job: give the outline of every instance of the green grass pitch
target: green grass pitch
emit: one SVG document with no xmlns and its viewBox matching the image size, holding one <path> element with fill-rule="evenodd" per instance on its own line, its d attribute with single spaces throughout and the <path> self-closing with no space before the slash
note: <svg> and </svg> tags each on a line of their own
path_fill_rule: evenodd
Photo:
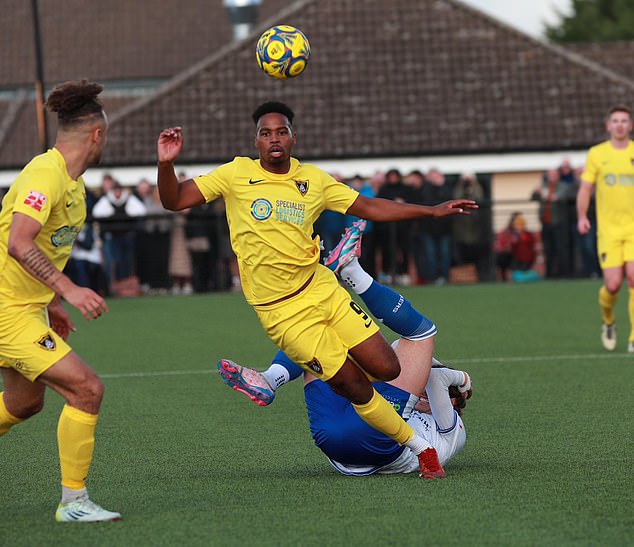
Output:
<svg viewBox="0 0 634 547">
<path fill-rule="evenodd" d="M 226 388 L 215 371 L 218 358 L 229 357 L 244 364 L 265 368 L 275 350 L 240 294 L 214 294 L 174 298 L 154 298 L 109 300 L 110 313 L 91 324 L 74 315 L 78 328 L 70 343 L 101 375 L 107 388 L 97 433 L 96 450 L 88 486 L 93 500 L 124 515 L 123 522 L 91 525 L 55 524 L 53 516 L 60 492 L 55 429 L 63 400 L 50 391 L 44 411 L 0 439 L 0 546 L 73 545 L 347 545 L 631 545 L 634 526 L 634 428 L 632 424 L 634 357 L 626 354 L 628 327 L 625 290 L 618 305 L 619 346 L 611 355 L 600 349 L 596 281 L 410 288 L 403 291 L 413 304 L 437 323 L 436 353 L 443 361 L 472 373 L 475 392 L 464 413 L 469 438 L 464 452 L 446 466 L 447 479 L 429 482 L 411 476 L 344 477 L 334 471 L 310 440 L 300 382 L 284 387 L 271 407 L 261 408 Z"/>
</svg>

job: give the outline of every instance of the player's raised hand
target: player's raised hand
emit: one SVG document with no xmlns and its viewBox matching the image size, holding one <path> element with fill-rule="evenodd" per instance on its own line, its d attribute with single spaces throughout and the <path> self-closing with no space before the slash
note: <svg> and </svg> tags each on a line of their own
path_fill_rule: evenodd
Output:
<svg viewBox="0 0 634 547">
<path fill-rule="evenodd" d="M 470 211 L 480 208 L 474 200 L 471 200 L 458 199 L 460 200 L 452 200 L 441 203 L 433 207 L 434 217 L 441 217 L 459 214 L 470 214 Z"/>
<path fill-rule="evenodd" d="M 182 127 L 165 128 L 160 134 L 158 140 L 157 146 L 158 162 L 173 162 L 178 156 L 183 146 Z"/>
</svg>

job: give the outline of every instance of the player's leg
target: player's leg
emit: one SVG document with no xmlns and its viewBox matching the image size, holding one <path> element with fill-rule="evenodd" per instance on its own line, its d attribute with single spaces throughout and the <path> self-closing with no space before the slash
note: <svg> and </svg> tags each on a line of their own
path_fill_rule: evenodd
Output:
<svg viewBox="0 0 634 547">
<path fill-rule="evenodd" d="M 85 483 L 92 460 L 95 441 L 94 437 L 99 410 L 103 395 L 103 385 L 95 372 L 84 363 L 75 352 L 71 351 L 40 375 L 38 381 L 53 389 L 63 397 L 66 402 L 59 419 L 57 432 L 62 484 L 62 499 L 56 513 L 56 519 L 60 522 L 87 522 L 120 520 L 121 514 L 108 511 L 93 503 L 88 497 Z"/>
<path fill-rule="evenodd" d="M 622 240 L 614 240 L 600 235 L 597 239 L 597 251 L 603 275 L 603 284 L 599 290 L 598 300 L 602 317 L 601 340 L 605 349 L 612 352 L 616 347 L 617 339 L 614 310 L 617 301 L 618 293 L 623 280 L 624 272 L 624 246 Z"/>
<path fill-rule="evenodd" d="M 44 385 L 31 382 L 25 378 L 18 372 L 10 368 L 2 368 L 2 375 L 4 391 L 0 393 L 0 436 L 4 435 L 15 425 L 27 419 L 37 413 L 43 408 L 44 402 Z"/>
<path fill-rule="evenodd" d="M 628 353 L 634 353 L 634 260 L 628 260 L 625 265 L 625 272 L 628 288 L 628 312 L 630 323 L 630 331 L 628 345 Z"/>
<path fill-rule="evenodd" d="M 604 284 L 600 287 L 598 298 L 602 319 L 602 332 L 601 337 L 604 348 L 609 351 L 613 351 L 616 347 L 617 341 L 615 319 L 614 309 L 618 298 L 618 292 L 623 280 L 623 266 L 604 268 L 603 273 Z"/>
<path fill-rule="evenodd" d="M 278 350 L 269 368 L 262 372 L 238 364 L 228 359 L 222 359 L 218 364 L 218 371 L 224 382 L 235 390 L 244 394 L 260 406 L 266 406 L 272 403 L 275 397 L 275 392 L 283 385 L 303 375 L 303 369 L 297 365 L 282 351 Z"/>
</svg>

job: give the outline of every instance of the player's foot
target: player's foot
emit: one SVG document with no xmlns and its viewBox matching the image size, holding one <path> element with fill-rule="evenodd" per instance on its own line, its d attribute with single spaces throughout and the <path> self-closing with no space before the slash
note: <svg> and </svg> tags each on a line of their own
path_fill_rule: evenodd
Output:
<svg viewBox="0 0 634 547">
<path fill-rule="evenodd" d="M 260 406 L 267 406 L 273 402 L 275 395 L 274 391 L 261 373 L 253 369 L 239 365 L 226 358 L 218 362 L 218 371 L 225 383 L 235 390 L 244 394 Z"/>
<path fill-rule="evenodd" d="M 616 329 L 615 322 L 610 325 L 603 324 L 601 331 L 601 340 L 604 348 L 608 351 L 612 351 L 616 348 L 617 342 Z"/>
<path fill-rule="evenodd" d="M 59 504 L 55 514 L 55 518 L 57 522 L 108 522 L 122 520 L 121 513 L 113 512 L 104 509 L 90 500 L 86 494 L 81 497 L 71 502 L 63 504 Z"/>
<path fill-rule="evenodd" d="M 325 266 L 337 273 L 354 258 L 358 258 L 361 254 L 361 241 L 363 233 L 367 224 L 365 220 L 356 220 L 351 227 L 346 228 L 341 240 L 324 261 Z"/>
<path fill-rule="evenodd" d="M 628 344 L 628 350 L 627 348 L 628 353 L 634 353 L 634 341 L 630 341 Z"/>
<path fill-rule="evenodd" d="M 446 474 L 442 466 L 439 461 L 437 453 L 434 448 L 427 448 L 418 455 L 419 465 L 420 470 L 419 473 L 419 477 L 430 479 L 444 478 Z"/>
</svg>

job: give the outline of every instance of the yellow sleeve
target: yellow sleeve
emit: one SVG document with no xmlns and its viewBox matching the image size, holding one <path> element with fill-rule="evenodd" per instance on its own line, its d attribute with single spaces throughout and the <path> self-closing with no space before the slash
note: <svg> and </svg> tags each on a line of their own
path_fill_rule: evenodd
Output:
<svg viewBox="0 0 634 547">
<path fill-rule="evenodd" d="M 51 170 L 44 168 L 32 169 L 24 170 L 15 181 L 17 188 L 13 209 L 14 213 L 18 212 L 26 215 L 34 219 L 42 225 L 45 225 L 50 215 L 52 209 L 62 196 L 63 185 Z"/>
<path fill-rule="evenodd" d="M 231 162 L 220 166 L 209 173 L 196 177 L 193 179 L 206 201 L 208 203 L 220 197 L 226 197 L 228 195 L 235 170 L 235 160 Z"/>
<path fill-rule="evenodd" d="M 322 176 L 323 180 L 324 198 L 325 208 L 329 210 L 345 214 L 350 207 L 358 197 L 359 193 L 355 190 L 344 183 L 338 181 L 324 172 Z"/>
</svg>

